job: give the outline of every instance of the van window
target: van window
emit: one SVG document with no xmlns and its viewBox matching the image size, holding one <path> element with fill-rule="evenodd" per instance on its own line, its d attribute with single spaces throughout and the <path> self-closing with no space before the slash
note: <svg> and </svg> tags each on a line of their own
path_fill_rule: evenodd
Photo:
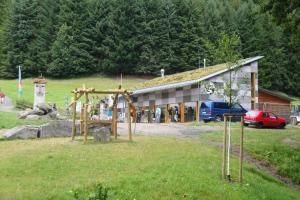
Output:
<svg viewBox="0 0 300 200">
<path fill-rule="evenodd" d="M 214 102 L 214 107 L 220 109 L 229 109 L 229 107 L 228 103 L 222 102 Z"/>
<path fill-rule="evenodd" d="M 240 105 L 237 103 L 236 103 L 232 105 L 232 108 L 235 109 L 242 109 L 241 105 Z"/>
<path fill-rule="evenodd" d="M 254 111 L 250 111 L 246 113 L 246 116 L 255 117 L 258 115 L 258 112 Z"/>
<path fill-rule="evenodd" d="M 202 103 L 200 108 L 202 109 L 207 108 L 209 107 L 204 103 Z"/>
</svg>

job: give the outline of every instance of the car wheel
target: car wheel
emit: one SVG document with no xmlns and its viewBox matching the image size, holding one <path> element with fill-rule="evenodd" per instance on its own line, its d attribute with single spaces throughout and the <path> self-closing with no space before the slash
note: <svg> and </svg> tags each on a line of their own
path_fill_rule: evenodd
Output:
<svg viewBox="0 0 300 200">
<path fill-rule="evenodd" d="M 204 120 L 203 119 L 204 123 L 208 123 L 210 121 L 208 120 Z"/>
<path fill-rule="evenodd" d="M 244 123 L 244 127 L 245 125 L 246 127 L 250 125 L 246 123 Z"/>
<path fill-rule="evenodd" d="M 282 129 L 285 128 L 286 124 L 287 123 L 281 123 L 279 127 L 280 128 Z"/>
<path fill-rule="evenodd" d="M 222 116 L 219 116 L 219 115 L 215 117 L 215 121 L 218 122 L 224 121 Z"/>
<path fill-rule="evenodd" d="M 260 122 L 257 124 L 257 128 L 263 128 L 263 124 L 264 123 Z"/>
</svg>

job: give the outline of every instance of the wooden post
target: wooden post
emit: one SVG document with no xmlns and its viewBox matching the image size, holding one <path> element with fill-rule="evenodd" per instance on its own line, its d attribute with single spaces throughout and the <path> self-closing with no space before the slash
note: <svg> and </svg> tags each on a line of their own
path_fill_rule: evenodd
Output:
<svg viewBox="0 0 300 200">
<path fill-rule="evenodd" d="M 180 105 L 180 114 L 181 112 L 180 118 L 180 122 L 183 123 L 184 123 L 185 120 L 184 119 L 185 115 L 184 110 L 184 102 L 181 102 Z"/>
<path fill-rule="evenodd" d="M 226 164 L 227 148 L 227 116 L 224 116 L 224 129 L 223 144 L 223 156 L 222 171 L 222 178 L 225 179 L 226 177 Z"/>
<path fill-rule="evenodd" d="M 170 119 L 169 110 L 170 109 L 169 104 L 167 104 L 166 109 L 165 119 L 165 123 L 168 123 L 166 124 L 170 123 Z"/>
<path fill-rule="evenodd" d="M 86 92 L 84 92 L 85 99 L 84 110 L 84 139 L 85 143 L 87 142 L 88 130 L 88 122 L 87 124 L 88 118 L 88 114 L 87 110 L 88 106 L 88 93 Z M 85 90 L 85 85 L 83 85 L 83 86 Z"/>
<path fill-rule="evenodd" d="M 73 111 L 72 122 L 72 140 L 76 139 L 75 138 L 76 132 L 76 104 L 77 100 L 76 102 L 77 95 L 78 94 L 74 93 L 74 101 L 72 107 Z"/>
<path fill-rule="evenodd" d="M 244 118 L 245 117 L 241 116 L 241 128 L 240 143 L 240 152 L 239 167 L 239 182 L 242 183 L 243 177 L 242 178 L 243 168 L 243 145 L 244 129 Z"/>
<path fill-rule="evenodd" d="M 117 123 L 117 106 L 115 105 L 113 105 L 113 109 L 112 122 L 111 126 L 113 135 L 115 138 L 116 140 L 117 138 L 117 125 L 116 127 Z"/>
<path fill-rule="evenodd" d="M 195 112 L 196 118 L 196 122 L 199 122 L 199 101 L 196 101 L 196 107 Z"/>
<path fill-rule="evenodd" d="M 129 140 L 132 141 L 132 137 L 131 126 L 131 121 L 130 108 L 130 104 L 128 101 L 128 111 L 127 116 L 128 124 L 128 128 Z"/>
<path fill-rule="evenodd" d="M 85 107 L 81 106 L 80 117 L 80 135 L 83 135 L 84 131 L 84 108 Z"/>
<path fill-rule="evenodd" d="M 87 110 L 88 104 L 84 104 L 84 142 L 86 143 L 87 142 L 88 128 L 88 117 L 87 119 L 88 115 Z"/>
</svg>

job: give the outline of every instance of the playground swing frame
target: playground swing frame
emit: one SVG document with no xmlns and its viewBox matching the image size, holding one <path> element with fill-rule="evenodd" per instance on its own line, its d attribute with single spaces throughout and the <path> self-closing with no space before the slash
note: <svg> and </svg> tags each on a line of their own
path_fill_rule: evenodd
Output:
<svg viewBox="0 0 300 200">
<path fill-rule="evenodd" d="M 128 105 L 127 122 L 128 120 L 128 133 L 129 141 L 132 141 L 131 120 L 130 109 L 134 107 L 130 98 L 131 92 L 121 89 L 121 85 L 117 90 L 97 90 L 94 88 L 86 88 L 84 84 L 81 88 L 76 88 L 72 91 L 71 91 L 74 95 L 73 100 L 69 106 L 72 106 L 72 140 L 75 140 L 76 132 L 76 105 L 78 100 L 84 95 L 84 102 L 81 108 L 80 115 L 80 122 L 79 133 L 84 136 L 84 142 L 87 143 L 88 129 L 88 124 L 99 124 L 101 125 L 110 124 L 113 136 L 117 139 L 117 106 L 119 94 L 123 96 Z M 93 95 L 96 94 L 114 94 L 112 109 L 113 108 L 112 116 L 112 120 L 88 120 L 88 111 L 89 99 L 89 95 Z"/>
</svg>

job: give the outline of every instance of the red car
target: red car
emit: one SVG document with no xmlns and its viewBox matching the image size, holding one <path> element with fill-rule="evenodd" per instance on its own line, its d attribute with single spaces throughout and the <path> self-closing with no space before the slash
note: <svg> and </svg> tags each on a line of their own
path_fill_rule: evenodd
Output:
<svg viewBox="0 0 300 200">
<path fill-rule="evenodd" d="M 252 111 L 247 112 L 245 117 L 244 118 L 244 125 L 246 126 L 250 125 L 254 125 L 258 127 L 259 128 L 267 127 L 271 127 L 284 128 L 286 125 L 286 120 L 277 116 L 271 112 L 267 111 L 256 110 L 252 110 Z"/>
</svg>

